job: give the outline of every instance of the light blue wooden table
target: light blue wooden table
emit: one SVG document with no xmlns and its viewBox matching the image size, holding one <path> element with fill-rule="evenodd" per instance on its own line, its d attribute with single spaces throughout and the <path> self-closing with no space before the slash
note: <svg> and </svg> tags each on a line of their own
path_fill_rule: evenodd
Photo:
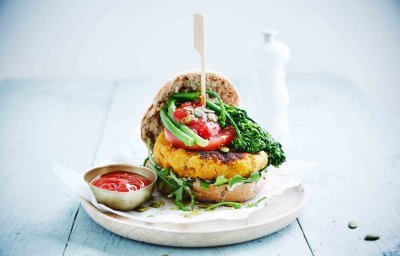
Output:
<svg viewBox="0 0 400 256">
<path fill-rule="evenodd" d="M 303 178 L 311 196 L 308 204 L 299 219 L 282 230 L 266 237 L 240 244 L 213 248 L 194 248 L 190 249 L 166 247 L 137 242 L 110 233 L 91 220 L 80 206 L 77 196 L 52 174 L 52 166 L 54 162 L 82 171 L 104 158 L 131 134 L 162 81 L 147 80 L 99 82 L 89 81 L 3 81 L 0 86 L 0 255 L 237 255 L 400 255 L 400 120 L 383 111 L 352 85 L 338 79 L 293 77 L 287 80 L 291 99 L 290 114 L 291 142 L 286 150 L 289 159 L 319 162 L 319 166 Z M 367 233 L 375 233 L 381 236 L 380 240 L 371 242 L 362 240 Z M 350 220 L 356 220 L 360 226 L 352 231 L 346 226 Z M 244 91 L 247 86 L 244 82 L 236 81 L 240 91 Z"/>
</svg>

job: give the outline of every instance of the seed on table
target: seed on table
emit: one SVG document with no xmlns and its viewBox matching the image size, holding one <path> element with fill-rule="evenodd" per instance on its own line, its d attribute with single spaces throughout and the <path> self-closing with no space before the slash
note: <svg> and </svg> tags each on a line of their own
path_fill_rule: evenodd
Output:
<svg viewBox="0 0 400 256">
<path fill-rule="evenodd" d="M 351 221 L 348 223 L 348 227 L 351 229 L 354 229 L 358 227 L 358 226 L 357 222 L 353 221 Z"/>
<path fill-rule="evenodd" d="M 195 116 L 200 117 L 204 116 L 206 114 L 199 108 L 194 109 L 194 112 L 193 112 Z"/>
<path fill-rule="evenodd" d="M 379 235 L 373 234 L 367 234 L 364 238 L 364 240 L 369 241 L 374 241 L 379 239 L 380 237 Z"/>
</svg>

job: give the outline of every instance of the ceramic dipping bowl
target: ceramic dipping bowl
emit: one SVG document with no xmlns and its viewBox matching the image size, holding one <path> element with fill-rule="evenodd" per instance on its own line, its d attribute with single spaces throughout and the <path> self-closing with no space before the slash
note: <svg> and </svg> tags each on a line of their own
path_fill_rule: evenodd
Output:
<svg viewBox="0 0 400 256">
<path fill-rule="evenodd" d="M 83 176 L 84 179 L 89 186 L 92 192 L 98 203 L 103 204 L 111 208 L 116 210 L 125 211 L 132 210 L 142 204 L 150 198 L 154 190 L 157 178 L 157 174 L 148 168 L 141 166 L 135 166 L 127 164 L 113 164 L 104 166 L 100 167 L 97 167 L 86 172 Z M 124 192 L 112 191 L 100 188 L 95 186 L 90 183 L 93 179 L 101 175 L 108 173 L 114 172 L 119 171 L 135 173 L 143 176 L 149 179 L 151 182 L 149 185 L 141 189 L 134 191 Z"/>
</svg>

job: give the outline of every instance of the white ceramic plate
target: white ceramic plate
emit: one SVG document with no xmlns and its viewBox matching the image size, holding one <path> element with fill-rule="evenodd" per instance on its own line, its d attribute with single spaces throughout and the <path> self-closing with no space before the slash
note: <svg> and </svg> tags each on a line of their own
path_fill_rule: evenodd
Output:
<svg viewBox="0 0 400 256">
<path fill-rule="evenodd" d="M 268 200 L 266 207 L 251 214 L 248 219 L 240 220 L 220 220 L 199 222 L 187 224 L 167 223 L 154 223 L 135 220 L 113 214 L 101 212 L 85 199 L 81 198 L 82 206 L 90 217 L 101 226 L 110 231 L 117 234 L 135 240 L 155 244 L 179 247 L 198 247 L 219 246 L 243 242 L 259 238 L 280 230 L 294 221 L 298 216 L 305 205 L 307 198 L 307 193 L 302 184 L 298 186 L 291 188 L 280 194 Z"/>
</svg>

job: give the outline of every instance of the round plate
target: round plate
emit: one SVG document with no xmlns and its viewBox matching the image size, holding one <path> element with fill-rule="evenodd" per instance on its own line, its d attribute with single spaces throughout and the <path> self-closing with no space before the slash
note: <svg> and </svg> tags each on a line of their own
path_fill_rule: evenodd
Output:
<svg viewBox="0 0 400 256">
<path fill-rule="evenodd" d="M 220 220 L 181 224 L 177 223 L 154 223 L 135 220 L 113 214 L 101 212 L 85 199 L 81 198 L 82 206 L 90 217 L 101 226 L 110 231 L 119 235 L 135 240 L 154 244 L 179 247 L 198 247 L 219 246 L 243 242 L 259 238 L 277 231 L 292 223 L 298 217 L 306 202 L 308 197 L 306 191 L 302 185 L 291 188 L 279 195 L 273 197 L 267 201 L 266 207 L 252 213 L 247 219 L 241 220 Z M 235 210 L 232 210 L 232 214 L 235 214 Z"/>
</svg>

